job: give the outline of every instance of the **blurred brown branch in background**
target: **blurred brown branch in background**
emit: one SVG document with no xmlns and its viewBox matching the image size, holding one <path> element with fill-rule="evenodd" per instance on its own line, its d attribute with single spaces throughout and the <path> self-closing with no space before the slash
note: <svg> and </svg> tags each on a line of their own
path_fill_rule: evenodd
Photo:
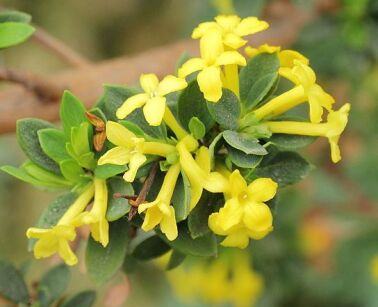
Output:
<svg viewBox="0 0 378 307">
<path fill-rule="evenodd" d="M 137 55 L 108 60 L 92 64 L 54 38 L 39 29 L 36 33 L 35 39 L 47 47 L 64 60 L 75 67 L 46 77 L 27 75 L 17 75 L 22 78 L 9 78 L 9 72 L 3 71 L 4 79 L 18 83 L 10 86 L 0 92 L 0 134 L 14 132 L 16 120 L 25 117 L 39 117 L 53 122 L 58 119 L 59 99 L 60 95 L 56 95 L 56 89 L 68 89 L 80 98 L 88 107 L 92 106 L 101 95 L 103 90 L 103 84 L 134 84 L 138 79 L 140 74 L 146 72 L 152 72 L 160 76 L 173 72 L 176 61 L 184 51 L 194 54 L 198 52 L 198 41 L 187 40 L 141 52 Z M 249 41 L 254 46 L 266 43 L 286 47 L 295 41 L 303 26 L 316 17 L 318 13 L 316 10 L 306 11 L 298 8 L 286 1 L 274 1 L 266 8 L 264 18 L 270 22 L 271 26 L 269 30 L 255 36 Z M 319 5 L 318 10 L 328 10 L 329 6 Z M 50 103 L 46 103 L 47 97 Z"/>
</svg>

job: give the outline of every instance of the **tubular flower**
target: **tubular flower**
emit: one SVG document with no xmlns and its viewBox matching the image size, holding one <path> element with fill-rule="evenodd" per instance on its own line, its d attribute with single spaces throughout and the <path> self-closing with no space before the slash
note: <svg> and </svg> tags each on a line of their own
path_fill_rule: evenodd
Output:
<svg viewBox="0 0 378 307">
<path fill-rule="evenodd" d="M 230 175 L 229 184 L 229 192 L 225 194 L 226 198 L 226 202 L 224 206 L 220 211 L 209 216 L 209 227 L 215 234 L 226 236 L 225 240 L 220 243 L 224 246 L 232 246 L 242 248 L 246 248 L 249 242 L 249 238 L 254 239 L 262 239 L 273 229 L 272 224 L 272 215 L 270 209 L 264 202 L 273 198 L 277 190 L 277 184 L 269 178 L 261 178 L 257 179 L 248 185 L 237 169 Z"/>
<path fill-rule="evenodd" d="M 206 99 L 211 102 L 218 102 L 222 95 L 222 82 L 223 74 L 220 66 L 234 64 L 241 66 L 246 66 L 246 59 L 239 53 L 235 51 L 224 51 L 221 34 L 217 31 L 209 31 L 200 39 L 200 48 L 201 58 L 193 58 L 184 63 L 178 72 L 179 77 L 184 78 L 194 72 L 200 71 L 197 77 L 197 80 L 201 91 Z"/>
<path fill-rule="evenodd" d="M 108 121 L 106 125 L 106 131 L 107 139 L 116 146 L 108 151 L 99 159 L 98 163 L 99 165 L 108 164 L 124 165 L 128 164 L 129 170 L 124 175 L 124 179 L 129 182 L 133 182 L 139 168 L 146 160 L 145 154 L 151 154 L 164 156 L 174 151 L 175 147 L 167 144 L 155 142 L 145 142 L 143 138 L 139 138 L 133 133 L 123 126 L 115 122 Z"/>
<path fill-rule="evenodd" d="M 294 88 L 274 98 L 264 105 L 255 111 L 255 116 L 259 119 L 269 116 L 274 116 L 279 115 L 300 104 L 306 101 L 309 101 L 310 113 L 310 122 L 317 123 L 321 122 L 323 111 L 323 107 L 329 111 L 333 110 L 331 105 L 335 102 L 332 96 L 326 93 L 319 85 L 315 83 L 316 79 L 314 71 L 308 66 L 298 60 L 294 60 L 294 68 L 280 68 L 280 74 L 297 85 Z"/>
<path fill-rule="evenodd" d="M 37 241 L 34 246 L 34 255 L 36 259 L 45 258 L 57 253 L 58 253 L 67 265 L 75 265 L 78 261 L 77 257 L 70 248 L 68 241 L 73 241 L 76 236 L 75 227 L 73 223 L 74 219 L 83 211 L 93 197 L 94 191 L 93 185 L 90 185 L 76 200 L 63 215 L 56 225 L 50 229 L 33 228 L 29 228 L 26 233 L 27 237 L 37 239 Z"/>
<path fill-rule="evenodd" d="M 170 75 L 167 76 L 160 82 L 155 74 L 142 74 L 140 77 L 140 84 L 144 92 L 133 96 L 127 99 L 119 109 L 117 110 L 116 115 L 120 120 L 126 117 L 136 109 L 144 106 L 143 111 L 146 121 L 152 126 L 158 126 L 161 124 L 166 108 L 166 100 L 165 96 L 170 93 L 178 91 L 183 89 L 187 86 L 187 82 L 183 79 Z"/>
<path fill-rule="evenodd" d="M 145 231 L 149 231 L 159 224 L 161 231 L 165 234 L 167 238 L 171 241 L 177 238 L 178 233 L 176 221 L 174 208 L 170 205 L 172 197 L 177 180 L 180 173 L 180 165 L 177 163 L 169 168 L 164 179 L 161 189 L 156 199 L 152 202 L 141 204 L 138 208 L 138 212 L 141 213 L 147 210 L 145 216 L 144 221 L 141 228 Z"/>
<path fill-rule="evenodd" d="M 284 68 L 293 68 L 294 66 L 294 61 L 296 60 L 306 65 L 308 65 L 310 60 L 298 52 L 293 50 L 283 50 L 278 46 L 272 46 L 267 44 L 263 44 L 257 48 L 253 48 L 249 46 L 248 45 L 245 49 L 245 54 L 251 58 L 259 54 L 263 53 L 267 53 L 271 54 L 277 52 L 278 52 L 278 56 L 280 61 L 280 65 L 281 67 L 279 71 L 279 72 Z"/>
<path fill-rule="evenodd" d="M 217 31 L 221 33 L 223 42 L 225 46 L 235 50 L 243 46 L 248 42 L 241 37 L 257 33 L 264 30 L 268 28 L 269 24 L 264 21 L 262 21 L 255 17 L 250 17 L 242 19 L 238 16 L 234 15 L 225 16 L 227 15 L 220 15 L 215 18 L 215 22 L 206 22 L 199 24 L 199 26 L 194 29 L 192 33 L 192 38 L 195 39 L 201 38 L 206 35 L 210 31 Z"/>
<path fill-rule="evenodd" d="M 333 162 L 335 163 L 341 160 L 341 156 L 340 151 L 338 144 L 339 139 L 341 134 L 344 130 L 347 124 L 348 120 L 348 115 L 351 107 L 349 103 L 342 106 L 338 111 L 333 111 L 328 114 L 327 122 L 318 124 L 302 122 L 282 121 L 276 121 L 266 122 L 267 126 L 268 126 L 272 133 L 295 134 L 311 136 L 322 136 L 327 137 L 330 144 L 331 150 L 331 157 Z"/>
<path fill-rule="evenodd" d="M 90 226 L 92 236 L 94 240 L 101 243 L 105 248 L 109 242 L 109 225 L 106 216 L 108 200 L 108 192 L 106 182 L 107 181 L 95 178 L 94 181 L 95 192 L 94 199 L 94 204 L 92 208 L 89 212 L 83 212 L 76 218 L 74 223 L 78 226 L 85 224 Z"/>
<path fill-rule="evenodd" d="M 195 160 L 192 156 L 184 140 L 175 145 L 179 154 L 179 159 L 181 167 L 185 174 L 188 178 L 191 186 L 191 210 L 195 207 L 201 197 L 203 189 L 205 189 L 213 193 L 217 193 L 224 192 L 227 188 L 228 182 L 224 176 L 217 172 L 211 172 L 210 167 L 210 157 L 208 148 L 203 146 L 198 151 Z"/>
</svg>

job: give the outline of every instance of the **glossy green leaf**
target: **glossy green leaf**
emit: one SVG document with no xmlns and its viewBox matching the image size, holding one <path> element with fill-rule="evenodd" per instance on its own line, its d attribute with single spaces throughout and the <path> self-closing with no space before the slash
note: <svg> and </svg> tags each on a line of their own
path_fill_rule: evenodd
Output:
<svg viewBox="0 0 378 307">
<path fill-rule="evenodd" d="M 6 10 L 1 12 L 0 13 L 0 23 L 9 22 L 31 23 L 31 17 L 30 15 L 23 12 L 12 10 Z"/>
<path fill-rule="evenodd" d="M 102 165 L 97 165 L 94 171 L 96 177 L 102 179 L 107 179 L 109 178 L 125 172 L 128 169 L 126 165 L 119 165 L 109 164 L 106 164 Z"/>
<path fill-rule="evenodd" d="M 5 48 L 13 46 L 19 44 L 23 42 L 27 39 L 34 33 L 35 29 L 28 24 L 19 22 L 4 22 L 0 24 L 0 48 Z"/>
<path fill-rule="evenodd" d="M 175 250 L 173 250 L 166 268 L 166 270 L 171 270 L 179 266 L 185 260 L 186 256 L 186 255 Z"/>
<path fill-rule="evenodd" d="M 60 168 L 61 172 L 64 177 L 65 178 L 71 182 L 76 183 L 81 181 L 82 180 L 82 176 L 86 174 L 85 173 L 83 169 L 78 163 L 78 162 L 72 159 L 66 159 L 68 160 L 61 161 L 60 164 Z"/>
<path fill-rule="evenodd" d="M 261 145 L 259 143 L 258 139 L 254 138 L 251 137 L 246 134 L 237 132 L 235 131 L 227 130 L 223 132 L 223 137 L 226 142 L 232 147 L 241 151 L 242 151 L 247 154 L 262 155 L 266 155 L 267 153 L 266 149 Z"/>
<path fill-rule="evenodd" d="M 72 148 L 76 155 L 76 156 L 80 157 L 82 155 L 86 154 L 91 151 L 91 148 L 88 137 L 90 128 L 89 123 L 85 122 L 82 122 L 82 123 L 75 127 L 71 127 L 71 137 L 70 139 Z"/>
<path fill-rule="evenodd" d="M 160 257 L 170 250 L 170 246 L 163 240 L 158 236 L 156 235 L 147 238 L 137 245 L 133 251 L 132 254 L 133 257 L 139 260 L 145 261 Z"/>
<path fill-rule="evenodd" d="M 17 139 L 20 146 L 23 151 L 30 160 L 41 167 L 58 174 L 60 173 L 59 167 L 57 163 L 46 155 L 43 150 L 39 142 L 38 133 L 39 130 L 47 128 L 55 128 L 52 124 L 46 121 L 30 118 L 25 118 L 17 121 L 16 131 L 17 135 Z"/>
<path fill-rule="evenodd" d="M 65 135 L 61 130 L 53 128 L 48 128 L 46 129 L 42 129 L 38 131 L 39 142 L 43 151 L 47 155 L 53 160 L 58 163 L 69 158 L 69 156 L 66 150 L 66 139 Z"/>
<path fill-rule="evenodd" d="M 229 159 L 230 158 L 231 162 L 235 164 L 237 166 L 243 168 L 255 168 L 262 161 L 263 157 L 264 156 L 252 154 L 247 154 L 244 152 L 227 145 L 226 147 L 227 149 Z"/>
<path fill-rule="evenodd" d="M 236 95 L 231 91 L 227 89 L 223 89 L 223 94 L 220 100 L 216 103 L 207 102 L 207 106 L 210 113 L 212 117 L 221 127 L 225 129 L 236 130 L 238 127 L 238 123 L 241 111 L 239 101 Z"/>
<path fill-rule="evenodd" d="M 45 208 L 39 218 L 35 225 L 35 227 L 44 229 L 48 229 L 56 225 L 59 220 L 64 214 L 67 210 L 74 202 L 78 196 L 75 192 L 69 192 L 58 197 Z M 34 239 L 29 239 L 28 250 L 31 251 L 33 247 L 36 240 Z"/>
<path fill-rule="evenodd" d="M 85 115 L 86 110 L 84 106 L 80 100 L 69 91 L 65 91 L 63 95 L 61 104 L 60 109 L 60 119 L 61 119 L 65 134 L 68 140 L 71 139 L 71 131 L 72 127 L 80 126 L 80 124 L 84 122 L 88 122 L 88 121 Z"/>
<path fill-rule="evenodd" d="M 316 137 L 300 135 L 275 134 L 273 134 L 269 140 L 270 144 L 271 143 L 280 149 L 285 150 L 293 150 L 305 147 L 309 145 L 315 141 Z"/>
<path fill-rule="evenodd" d="M 38 180 L 48 184 L 65 187 L 70 187 L 72 184 L 64 178 L 48 171 L 42 168 L 30 161 L 26 161 L 22 166 L 21 168 L 25 170 L 29 175 L 37 179 Z"/>
<path fill-rule="evenodd" d="M 172 198 L 172 204 L 175 209 L 175 211 L 176 221 L 179 222 L 187 218 L 188 214 L 189 216 L 190 208 L 191 192 L 190 185 L 189 181 L 185 174 L 182 172 L 176 184 L 174 192 Z"/>
<path fill-rule="evenodd" d="M 46 272 L 42 277 L 38 285 L 38 300 L 41 306 L 41 307 L 50 306 L 53 302 L 61 297 L 68 286 L 70 281 L 71 275 L 69 269 L 66 265 L 63 264 L 56 266 Z"/>
<path fill-rule="evenodd" d="M 247 110 L 251 109 L 264 99 L 274 85 L 278 77 L 278 71 L 280 64 L 278 57 L 276 53 L 271 54 L 265 53 L 261 53 L 249 60 L 246 66 L 241 69 L 240 74 L 240 94 L 241 100 Z"/>
<path fill-rule="evenodd" d="M 109 224 L 109 243 L 105 248 L 99 243 L 95 241 L 90 237 L 87 244 L 85 260 L 89 276 L 97 283 L 102 283 L 110 279 L 121 267 L 128 248 L 129 236 L 128 232 L 129 228 L 128 223 L 126 219 L 120 219 Z"/>
<path fill-rule="evenodd" d="M 159 236 L 169 245 L 175 250 L 187 255 L 207 257 L 216 256 L 217 254 L 217 243 L 215 235 L 213 233 L 209 233 L 203 236 L 199 237 L 195 239 L 192 238 L 190 232 L 186 223 L 182 222 L 183 223 L 178 224 L 178 236 L 174 241 L 169 241 L 163 234 L 159 233 Z"/>
<path fill-rule="evenodd" d="M 190 129 L 189 124 L 192 118 L 196 117 L 204 124 L 207 132 L 214 124 L 214 120 L 206 107 L 206 100 L 203 95 L 199 88 L 197 81 L 193 81 L 184 89 L 179 97 L 178 102 L 178 116 L 180 121 L 184 128 L 188 130 Z"/>
<path fill-rule="evenodd" d="M 193 239 L 206 235 L 210 232 L 208 225 L 208 218 L 210 214 L 214 211 L 214 204 L 210 203 L 210 198 L 208 193 L 204 192 L 199 202 L 196 206 L 192 211 L 188 218 L 188 227 L 190 234 Z"/>
<path fill-rule="evenodd" d="M 130 209 L 130 206 L 128 200 L 124 198 L 115 198 L 112 196 L 116 193 L 120 193 L 123 195 L 134 195 L 133 186 L 122 178 L 114 177 L 107 181 L 108 191 L 108 207 L 106 217 L 109 222 L 114 221 L 119 219 L 128 213 Z"/>
<path fill-rule="evenodd" d="M 190 121 L 189 122 L 189 130 L 195 139 L 201 139 L 205 136 L 206 132 L 206 128 L 204 124 L 196 117 L 192 117 Z"/>
<path fill-rule="evenodd" d="M 96 292 L 92 290 L 87 290 L 76 294 L 70 297 L 63 302 L 64 303 L 59 306 L 62 307 L 89 307 L 93 306 L 96 300 Z"/>
<path fill-rule="evenodd" d="M 24 280 L 20 271 L 7 261 L 0 258 L 0 295 L 9 300 L 15 303 L 28 303 L 29 297 L 28 291 Z"/>
<path fill-rule="evenodd" d="M 267 177 L 271 178 L 278 183 L 280 187 L 294 184 L 305 178 L 311 170 L 314 167 L 296 152 L 284 151 L 286 152 L 279 152 L 271 158 L 264 160 L 262 164 L 255 170 L 255 175 L 258 177 Z"/>
</svg>

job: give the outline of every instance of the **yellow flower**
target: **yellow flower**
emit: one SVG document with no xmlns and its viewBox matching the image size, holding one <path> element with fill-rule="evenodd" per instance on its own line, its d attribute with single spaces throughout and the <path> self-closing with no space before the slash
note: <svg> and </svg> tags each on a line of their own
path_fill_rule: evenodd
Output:
<svg viewBox="0 0 378 307">
<path fill-rule="evenodd" d="M 201 38 L 206 35 L 210 31 L 217 31 L 221 33 L 224 45 L 235 50 L 243 46 L 248 42 L 242 38 L 242 37 L 256 33 L 264 30 L 268 28 L 269 24 L 264 21 L 262 21 L 255 17 L 250 17 L 242 19 L 235 15 L 220 15 L 215 18 L 215 22 L 206 22 L 199 24 L 199 26 L 194 29 L 192 34 L 192 38 L 195 39 Z"/>
<path fill-rule="evenodd" d="M 160 82 L 155 74 L 142 74 L 140 77 L 140 83 L 144 92 L 133 96 L 127 99 L 117 111 L 116 114 L 119 119 L 122 119 L 126 117 L 136 109 L 143 106 L 143 113 L 148 123 L 152 126 L 158 126 L 161 124 L 166 108 L 166 100 L 165 96 L 170 93 L 184 89 L 187 85 L 187 83 L 184 79 L 178 78 L 172 75 L 168 75 Z"/>
<path fill-rule="evenodd" d="M 94 191 L 92 183 L 76 200 L 69 208 L 55 226 L 50 229 L 33 228 L 29 228 L 26 234 L 28 238 L 33 238 L 38 239 L 34 246 L 34 255 L 36 259 L 45 258 L 57 253 L 58 253 L 67 265 L 73 265 L 77 263 L 77 258 L 70 247 L 68 241 L 72 241 L 76 238 L 75 227 L 73 224 L 74 219 L 83 211 L 93 197 Z"/>
<path fill-rule="evenodd" d="M 291 68 L 294 66 L 294 62 L 295 60 L 299 61 L 304 64 L 307 65 L 309 64 L 309 60 L 304 56 L 298 52 L 293 50 L 283 50 L 278 46 L 272 46 L 267 44 L 263 44 L 257 48 L 253 48 L 249 46 L 248 45 L 245 49 L 245 53 L 251 58 L 261 53 L 267 53 L 271 54 L 277 52 L 278 52 L 278 56 L 280 61 L 281 70 L 283 68 Z"/>
<path fill-rule="evenodd" d="M 371 276 L 374 282 L 378 284 L 378 254 L 377 254 L 372 258 L 371 262 L 370 267 L 371 265 Z"/>
<path fill-rule="evenodd" d="M 133 133 L 123 126 L 115 122 L 108 121 L 106 125 L 106 131 L 107 139 L 116 146 L 105 153 L 98 161 L 98 165 L 108 164 L 124 165 L 128 164 L 129 170 L 124 174 L 123 178 L 129 182 L 133 182 L 139 168 L 146 160 L 145 154 L 165 156 L 175 150 L 174 146 L 168 144 L 156 142 L 145 142 L 144 138 L 139 138 Z"/>
<path fill-rule="evenodd" d="M 272 133 L 295 134 L 313 136 L 320 136 L 327 137 L 330 144 L 331 150 L 331 157 L 333 162 L 335 163 L 341 160 L 341 156 L 340 151 L 338 144 L 339 139 L 341 134 L 344 130 L 347 124 L 348 120 L 348 115 L 351 107 L 349 103 L 342 106 L 338 111 L 331 111 L 328 115 L 327 122 L 317 124 L 304 122 L 284 121 L 276 121 L 278 122 L 271 121 L 266 123 Z"/>
<path fill-rule="evenodd" d="M 224 51 L 221 34 L 217 31 L 209 31 L 200 39 L 200 48 L 201 58 L 194 58 L 190 59 L 185 63 L 182 66 L 178 71 L 179 77 L 184 78 L 194 72 L 200 71 L 197 77 L 197 80 L 201 91 L 206 99 L 211 102 L 218 102 L 222 95 L 222 75 L 221 66 L 225 65 L 236 64 L 240 66 L 246 66 L 246 59 L 239 53 L 235 51 Z"/>
<path fill-rule="evenodd" d="M 108 201 L 108 192 L 106 182 L 107 181 L 95 178 L 94 181 L 95 192 L 94 197 L 94 203 L 92 209 L 88 212 L 83 212 L 75 219 L 74 224 L 78 226 L 85 224 L 90 225 L 91 233 L 93 239 L 101 243 L 105 248 L 109 242 L 109 225 L 106 216 Z"/>
<path fill-rule="evenodd" d="M 181 167 L 185 174 L 187 176 L 191 186 L 191 201 L 190 208 L 193 209 L 198 202 L 202 194 L 203 188 L 213 193 L 225 192 L 228 183 L 225 177 L 217 172 L 211 172 L 211 164 L 209 150 L 203 146 L 199 149 L 196 155 L 196 159 L 193 158 L 185 142 L 186 140 L 184 139 L 176 145 L 177 150 L 179 154 L 179 159 Z"/>
<path fill-rule="evenodd" d="M 225 194 L 226 198 L 226 202 L 219 212 L 209 215 L 209 227 L 215 234 L 226 236 L 225 240 L 220 243 L 224 246 L 233 246 L 241 248 L 247 247 L 249 242 L 249 238 L 256 239 L 262 239 L 273 229 L 272 224 L 272 215 L 270 209 L 264 202 L 273 198 L 276 193 L 277 188 L 277 184 L 269 178 L 261 178 L 257 179 L 248 185 L 240 174 L 239 170 L 235 170 L 230 176 L 229 185 L 229 191 Z"/>
<path fill-rule="evenodd" d="M 331 105 L 335 102 L 332 96 L 326 93 L 316 82 L 316 77 L 314 71 L 309 66 L 298 60 L 294 60 L 294 67 L 292 68 L 284 67 L 280 69 L 280 74 L 297 85 L 294 88 L 274 98 L 258 109 L 254 111 L 254 113 L 257 119 L 261 119 L 265 117 L 270 117 L 279 115 L 300 104 L 306 101 L 308 101 L 310 109 L 310 122 L 317 123 L 321 122 L 323 111 L 323 107 L 329 111 L 333 110 Z"/>
<path fill-rule="evenodd" d="M 167 238 L 171 241 L 177 238 L 178 233 L 176 221 L 174 208 L 170 205 L 172 197 L 177 180 L 180 173 L 180 165 L 177 163 L 169 168 L 165 177 L 160 191 L 156 199 L 152 202 L 141 204 L 138 208 L 138 212 L 141 213 L 147 210 L 143 223 L 141 227 L 144 231 L 149 231 L 159 224 L 161 231 L 165 234 Z"/>
</svg>

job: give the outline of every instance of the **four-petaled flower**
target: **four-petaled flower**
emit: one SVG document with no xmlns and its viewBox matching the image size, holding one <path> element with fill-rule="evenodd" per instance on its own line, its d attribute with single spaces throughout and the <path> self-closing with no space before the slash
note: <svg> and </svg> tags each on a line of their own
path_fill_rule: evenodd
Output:
<svg viewBox="0 0 378 307">
<path fill-rule="evenodd" d="M 242 38 L 242 37 L 256 33 L 264 30 L 268 28 L 269 24 L 264 21 L 262 21 L 255 17 L 249 17 L 242 19 L 238 16 L 234 15 L 225 16 L 227 15 L 220 15 L 215 18 L 215 22 L 206 22 L 199 24 L 199 26 L 194 29 L 192 33 L 192 38 L 195 39 L 201 38 L 206 35 L 210 31 L 214 30 L 221 33 L 223 42 L 226 47 L 233 49 L 237 49 L 243 46 L 248 42 Z"/>
<path fill-rule="evenodd" d="M 143 111 L 146 121 L 152 126 L 159 126 L 162 122 L 166 107 L 166 100 L 165 96 L 170 93 L 178 91 L 183 89 L 187 86 L 187 82 L 183 78 L 178 78 L 172 75 L 168 75 L 160 82 L 155 74 L 142 74 L 140 77 L 140 85 L 145 92 L 129 97 L 117 111 L 116 114 L 117 118 L 122 119 L 126 117 L 136 109 L 144 106 Z"/>
<path fill-rule="evenodd" d="M 221 244 L 224 246 L 230 246 L 244 248 L 248 246 L 249 238 L 254 239 L 261 239 L 267 235 L 273 228 L 272 223 L 273 218 L 269 207 L 264 203 L 275 196 L 277 189 L 277 184 L 269 178 L 259 178 L 255 180 L 247 186 L 245 179 L 241 175 L 239 170 L 235 170 L 229 177 L 229 191 L 225 194 L 226 202 L 219 212 L 214 213 L 209 216 L 209 226 L 213 232 L 226 237 Z"/>
<path fill-rule="evenodd" d="M 204 95 L 205 99 L 211 102 L 218 102 L 222 95 L 222 84 L 223 73 L 220 66 L 234 64 L 241 66 L 246 66 L 246 59 L 239 53 L 236 51 L 224 51 L 224 47 L 222 41 L 222 34 L 218 31 L 210 30 L 204 34 L 200 41 L 200 49 L 201 57 L 189 59 L 187 62 L 182 65 L 178 72 L 179 77 L 184 78 L 194 72 L 200 71 L 197 76 L 197 80 L 201 91 Z"/>
</svg>

